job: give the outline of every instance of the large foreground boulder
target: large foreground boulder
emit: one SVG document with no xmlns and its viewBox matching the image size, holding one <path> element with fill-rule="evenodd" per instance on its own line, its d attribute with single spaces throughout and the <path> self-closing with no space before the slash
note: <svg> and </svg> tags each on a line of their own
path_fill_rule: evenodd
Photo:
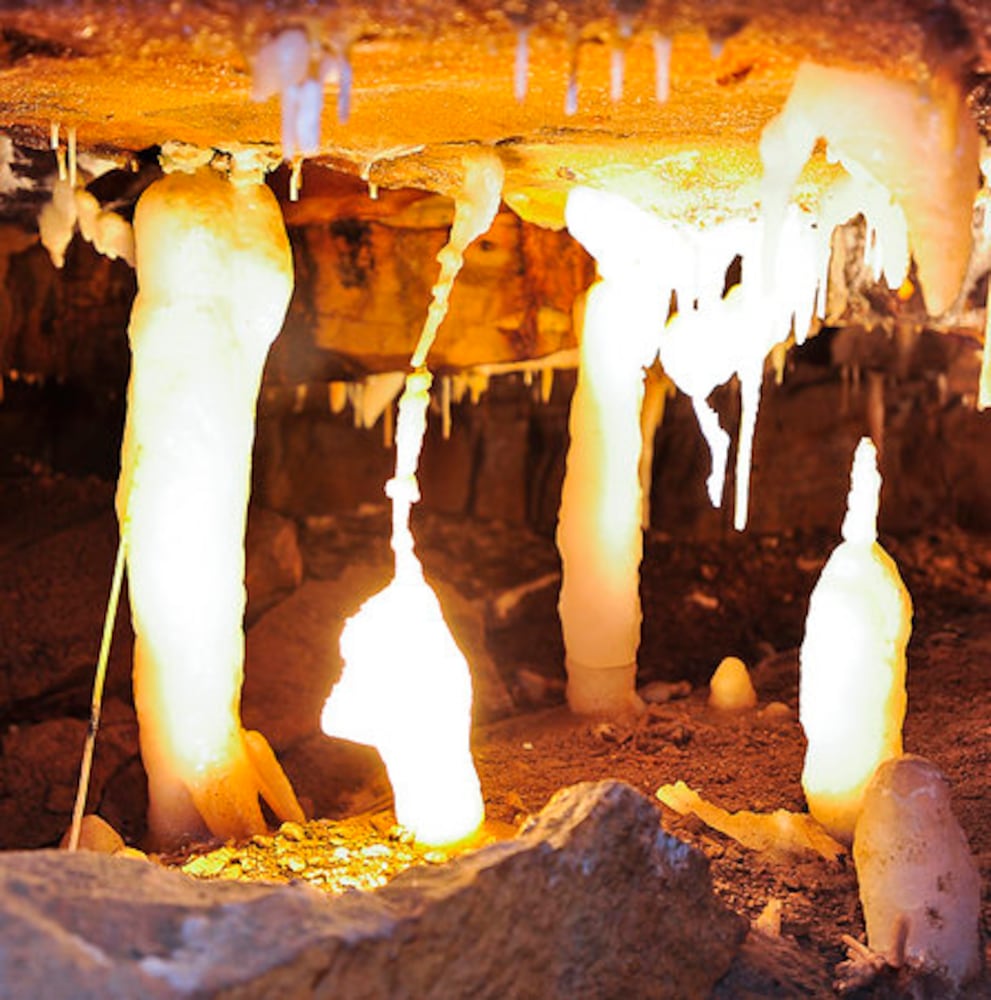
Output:
<svg viewBox="0 0 991 1000">
<path fill-rule="evenodd" d="M 438 867 L 412 869 L 379 892 L 330 898 L 305 885 L 273 886 L 199 882 L 145 862 L 86 853 L 13 852 L 0 856 L 0 979 L 5 997 L 86 998 L 228 997 L 445 998 L 696 998 L 705 997 L 730 964 L 745 931 L 745 923 L 715 899 L 703 855 L 662 832 L 654 806 L 628 785 L 605 782 L 578 785 L 559 793 L 519 836 Z"/>
</svg>

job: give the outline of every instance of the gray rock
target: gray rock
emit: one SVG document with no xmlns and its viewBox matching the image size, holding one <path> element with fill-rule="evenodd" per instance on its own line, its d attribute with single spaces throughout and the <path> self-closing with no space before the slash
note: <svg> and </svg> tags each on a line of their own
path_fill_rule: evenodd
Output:
<svg viewBox="0 0 991 1000">
<path fill-rule="evenodd" d="M 729 965 L 745 932 L 745 922 L 715 900 L 704 856 L 661 831 L 654 806 L 628 785 L 607 782 L 578 785 L 559 793 L 529 827 L 514 840 L 494 845 L 442 866 L 412 869 L 381 891 L 329 899 L 310 887 L 200 883 L 142 862 L 87 853 L 35 852 L 0 855 L 0 974 L 5 996 L 60 998 L 254 997 L 440 998 L 574 1000 L 593 997 L 696 998 L 707 996 Z"/>
</svg>

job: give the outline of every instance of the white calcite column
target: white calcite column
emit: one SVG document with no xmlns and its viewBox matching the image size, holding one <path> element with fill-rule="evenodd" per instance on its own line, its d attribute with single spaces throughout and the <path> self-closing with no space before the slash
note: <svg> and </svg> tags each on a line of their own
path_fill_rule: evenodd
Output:
<svg viewBox="0 0 991 1000">
<path fill-rule="evenodd" d="M 580 714 L 613 714 L 640 707 L 635 690 L 636 660 L 640 637 L 639 569 L 642 556 L 642 493 L 638 470 L 642 447 L 641 422 L 644 369 L 654 355 L 668 305 L 657 280 L 658 221 L 619 196 L 578 187 L 569 197 L 566 216 L 569 230 L 596 259 L 600 276 L 588 293 L 582 326 L 579 372 L 569 419 L 570 443 L 556 535 L 563 573 L 559 604 L 568 676 L 568 704 Z"/>
<path fill-rule="evenodd" d="M 142 756 L 149 784 L 149 832 L 152 843 L 167 846 L 207 833 L 220 837 L 242 837 L 265 829 L 258 796 L 262 795 L 281 818 L 303 819 L 300 807 L 264 736 L 242 730 L 239 708 L 243 673 L 244 541 L 257 392 L 268 348 L 280 329 L 292 288 L 292 259 L 279 207 L 257 171 L 235 172 L 231 180 L 206 165 L 192 173 L 174 173 L 153 184 L 141 197 L 135 215 L 138 290 L 129 324 L 132 364 L 117 503 L 126 550 L 131 610 L 135 634 L 134 687 Z"/>
</svg>

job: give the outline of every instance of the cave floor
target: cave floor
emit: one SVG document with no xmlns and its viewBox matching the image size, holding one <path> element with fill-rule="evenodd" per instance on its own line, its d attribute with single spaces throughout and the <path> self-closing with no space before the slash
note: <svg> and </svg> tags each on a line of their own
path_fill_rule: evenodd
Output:
<svg viewBox="0 0 991 1000">
<path fill-rule="evenodd" d="M 677 541 L 652 532 L 647 536 L 642 588 L 645 620 L 640 683 L 690 681 L 638 718 L 602 723 L 574 718 L 563 707 L 563 672 L 553 584 L 527 589 L 527 582 L 550 579 L 556 566 L 552 539 L 505 526 L 475 523 L 418 510 L 413 525 L 426 571 L 484 608 L 488 649 L 514 707 L 500 718 L 482 719 L 475 733 L 476 756 L 493 837 L 507 836 L 558 789 L 583 780 L 622 778 L 650 797 L 660 785 L 683 779 L 705 798 L 729 810 L 801 810 L 802 733 L 797 718 L 797 656 L 808 595 L 836 538 L 794 534 L 725 536 L 708 542 Z M 991 931 L 991 725 L 987 697 L 991 651 L 991 539 L 937 526 L 924 535 L 881 539 L 899 565 L 916 607 L 909 657 L 909 705 L 905 731 L 906 750 L 934 759 L 951 783 L 953 803 L 983 874 L 983 941 Z M 751 851 L 694 819 L 658 807 L 665 829 L 700 848 L 709 859 L 716 891 L 732 908 L 754 920 L 772 899 L 781 903 L 780 939 L 752 939 L 715 995 L 721 997 L 822 996 L 845 952 L 840 935 L 863 936 L 853 861 L 828 862 L 816 856 L 791 857 Z M 306 878 L 314 884 L 333 885 L 330 859 L 352 859 L 341 886 L 375 886 L 407 864 L 439 862 L 444 853 L 423 851 L 404 841 L 393 826 L 381 769 L 365 759 L 359 777 L 340 793 L 336 814 L 239 845 L 201 845 L 167 860 L 203 877 Z M 0 555 L 7 564 L 72 525 L 109 518 L 111 492 L 105 483 L 63 481 L 42 489 L 25 481 L 0 488 Z M 322 519 L 300 531 L 307 579 L 330 579 L 355 563 L 388 564 L 385 508 Z M 706 679 L 722 657 L 732 653 L 752 665 L 759 708 L 727 716 L 708 707 Z M 6 720 L 5 733 L 59 712 L 85 719 L 85 686 L 75 677 L 76 695 L 23 702 Z M 854 996 L 896 996 L 904 986 L 894 974 Z M 141 790 L 123 766 L 134 792 L 115 796 L 117 814 L 141 808 Z M 967 996 L 991 996 L 987 975 Z M 16 833 L 0 829 L 3 846 L 19 846 Z M 60 611 L 102 618 L 102 608 Z M 40 612 L 33 626 L 40 635 L 48 627 Z M 772 701 L 788 706 L 788 712 L 766 710 Z"/>
</svg>

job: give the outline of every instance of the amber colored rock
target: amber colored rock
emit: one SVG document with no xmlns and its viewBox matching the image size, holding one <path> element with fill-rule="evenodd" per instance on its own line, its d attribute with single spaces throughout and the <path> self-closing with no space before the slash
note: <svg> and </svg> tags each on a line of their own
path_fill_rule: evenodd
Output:
<svg viewBox="0 0 991 1000">
<path fill-rule="evenodd" d="M 297 290 L 287 322 L 287 334 L 275 347 L 269 373 L 286 381 L 304 381 L 315 376 L 311 350 L 333 352 L 359 359 L 366 370 L 404 370 L 419 336 L 439 271 L 436 255 L 445 244 L 453 217 L 453 200 L 409 191 L 383 191 L 372 201 L 360 181 L 314 168 L 305 174 L 315 182 L 299 202 L 285 206 L 294 248 Z M 575 298 L 592 280 L 594 265 L 582 249 L 563 232 L 540 230 L 504 208 L 486 234 L 468 248 L 463 269 L 454 288 L 448 314 L 428 359 L 433 370 L 538 357 L 576 346 L 571 314 Z"/>
<path fill-rule="evenodd" d="M 655 807 L 627 784 L 604 782 L 576 785 L 559 793 L 520 836 L 442 865 L 412 869 L 379 892 L 330 899 L 305 885 L 273 887 L 197 882 L 143 862 L 85 853 L 23 852 L 0 855 L 0 927 L 3 933 L 0 974 L 7 995 L 59 998 L 97 996 L 190 997 L 194 996 L 399 998 L 405 997 L 544 998 L 638 997 L 648 999 L 707 996 L 729 966 L 747 925 L 713 896 L 706 860 L 697 850 L 661 832 Z"/>
<path fill-rule="evenodd" d="M 127 154 L 173 138 L 205 147 L 280 142 L 279 101 L 251 102 L 251 58 L 271 35 L 303 20 L 326 50 L 348 52 L 353 82 L 347 120 L 334 120 L 339 85 L 327 84 L 320 149 L 316 159 L 385 187 L 414 187 L 447 194 L 457 189 L 465 144 L 498 144 L 507 168 L 507 202 L 524 218 L 560 227 L 567 188 L 583 181 L 625 190 L 682 218 L 747 210 L 753 202 L 759 130 L 782 106 L 800 61 L 808 59 L 923 78 L 935 62 L 986 71 L 991 61 L 991 9 L 975 0 L 948 5 L 869 0 L 800 5 L 788 0 L 746 0 L 538 3 L 509 0 L 424 0 L 413 5 L 390 0 L 301 3 L 189 0 L 178 7 L 164 0 L 129 5 L 11 0 L 0 10 L 0 120 L 13 126 L 18 139 L 44 149 L 52 122 L 78 127 L 80 148 Z M 657 102 L 654 38 L 673 38 L 669 100 Z M 514 94 L 514 75 L 520 28 L 529 28 L 524 100 Z M 623 93 L 613 100 L 609 90 L 612 49 L 623 43 Z M 575 113 L 566 114 L 565 99 L 572 66 L 577 95 Z"/>
</svg>

